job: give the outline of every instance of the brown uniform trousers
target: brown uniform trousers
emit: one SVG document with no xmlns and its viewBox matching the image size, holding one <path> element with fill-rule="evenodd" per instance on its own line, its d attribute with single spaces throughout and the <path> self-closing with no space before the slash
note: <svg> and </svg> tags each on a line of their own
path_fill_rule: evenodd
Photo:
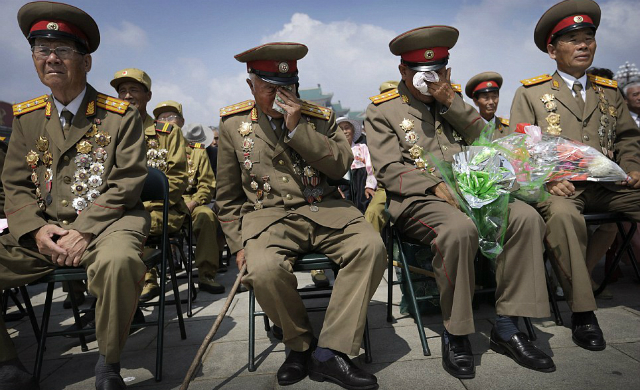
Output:
<svg viewBox="0 0 640 390">
<path fill-rule="evenodd" d="M 453 104 L 447 109 L 436 103 L 432 114 L 429 107 L 415 99 L 401 81 L 397 92 L 380 101 L 376 96 L 367 111 L 365 126 L 377 179 L 385 187 L 390 198 L 389 213 L 401 231 L 431 247 L 434 254 L 433 265 L 441 297 L 440 301 L 445 327 L 452 334 L 463 335 L 475 332 L 471 305 L 475 282 L 473 263 L 478 250 L 478 236 L 476 227 L 466 215 L 430 193 L 428 189 L 442 182 L 432 157 L 451 162 L 453 154 L 460 152 L 463 145 L 471 143 L 480 133 L 484 124 L 478 113 L 459 96 L 455 96 Z M 545 228 L 541 217 L 528 205 L 517 201 L 510 204 L 508 225 L 503 252 L 497 259 L 496 282 L 496 309 L 498 314 L 510 316 L 545 317 L 550 315 L 544 273 L 542 236 Z M 417 167 L 409 151 L 414 145 L 423 149 L 424 171 Z M 411 139 L 410 131 L 416 132 L 417 140 L 413 145 Z"/>
<path fill-rule="evenodd" d="M 603 148 L 599 139 L 599 130 L 605 135 L 605 151 L 612 150 L 616 161 L 626 172 L 640 171 L 640 133 L 631 116 L 620 92 L 606 82 L 595 82 L 594 78 L 587 83 L 584 113 L 580 113 L 574 95 L 557 72 L 552 76 L 543 77 L 544 81 L 521 87 L 517 90 L 511 109 L 511 128 L 515 129 L 517 123 L 528 123 L 540 126 L 545 133 L 549 124 L 546 119 L 552 112 L 558 114 L 561 135 L 586 144 L 602 152 Z M 621 212 L 635 221 L 640 221 L 640 191 L 609 183 L 574 182 L 576 193 L 570 197 L 551 196 L 544 202 L 535 205 L 546 221 L 546 243 L 552 264 L 565 292 L 568 304 L 574 312 L 594 311 L 597 307 L 585 261 L 588 236 L 583 213 L 604 212 Z M 555 110 L 550 111 L 541 98 L 545 95 L 553 95 Z M 606 144 L 606 139 L 610 133 L 614 137 L 612 147 Z"/>
<path fill-rule="evenodd" d="M 142 246 L 149 229 L 149 215 L 142 207 L 140 196 L 146 175 L 141 119 L 137 111 L 128 107 L 128 103 L 99 94 L 88 84 L 86 94 L 73 120 L 68 135 L 64 136 L 56 107 L 51 96 L 38 98 L 41 103 L 31 110 L 14 118 L 12 135 L 2 178 L 6 195 L 6 211 L 11 233 L 0 237 L 0 290 L 20 286 L 33 281 L 55 269 L 50 257 L 39 254 L 31 232 L 47 224 L 55 224 L 64 228 L 94 235 L 79 264 L 87 270 L 89 291 L 96 297 L 96 333 L 100 354 L 105 355 L 107 363 L 118 363 L 138 300 L 145 266 L 141 259 Z M 89 143 L 92 151 L 89 155 L 101 162 L 103 169 L 102 184 L 94 188 L 100 193 L 79 215 L 73 207 L 73 201 L 77 196 L 70 191 L 77 168 L 75 158 L 79 155 L 76 146 L 80 141 Z M 3 323 L 0 318 L 0 362 L 16 357 L 16 351 Z M 39 161 L 33 171 L 25 162 L 25 157 L 31 150 L 38 153 Z M 45 149 L 52 154 L 52 182 L 46 186 L 47 170 Z M 101 136 L 106 156 L 102 161 L 93 154 L 98 148 L 96 136 Z M 32 172 L 38 179 L 34 182 L 31 178 Z"/>
<path fill-rule="evenodd" d="M 254 288 L 257 301 L 271 320 L 283 329 L 285 344 L 294 351 L 308 350 L 313 336 L 306 311 L 296 290 L 296 278 L 292 273 L 292 265 L 296 258 L 308 252 L 322 252 L 342 267 L 335 284 L 317 345 L 354 355 L 359 352 L 369 302 L 381 279 L 386 265 L 386 253 L 381 238 L 364 219 L 360 211 L 339 195 L 337 188 L 328 184 L 327 178 L 340 179 L 350 167 L 353 158 L 344 134 L 337 130 L 334 113 L 324 108 L 303 104 L 303 116 L 291 139 L 279 129 L 274 130 L 267 116 L 250 101 L 229 107 L 245 106 L 231 115 L 224 114 L 221 122 L 216 201 L 220 208 L 219 217 L 232 253 L 245 249 L 248 274 L 244 280 Z M 301 174 L 313 174 L 317 198 L 311 207 L 305 193 L 311 196 L 311 186 L 304 185 Z M 293 150 L 301 157 L 294 158 Z"/>
</svg>

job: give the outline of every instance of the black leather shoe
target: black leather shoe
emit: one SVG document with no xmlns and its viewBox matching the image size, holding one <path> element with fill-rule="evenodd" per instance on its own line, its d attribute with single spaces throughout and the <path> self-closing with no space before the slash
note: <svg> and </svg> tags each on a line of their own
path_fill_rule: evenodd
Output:
<svg viewBox="0 0 640 390">
<path fill-rule="evenodd" d="M 510 340 L 506 341 L 501 338 L 494 327 L 492 330 L 490 340 L 490 348 L 496 352 L 510 357 L 517 363 L 524 367 L 543 372 L 551 372 L 555 371 L 555 366 L 553 360 L 547 355 L 536 347 L 523 332 L 519 332 L 513 335 Z"/>
<path fill-rule="evenodd" d="M 442 336 L 442 361 L 443 367 L 448 373 L 457 378 L 462 379 L 471 379 L 475 377 L 475 363 L 470 343 L 467 336 L 449 336 L 449 343 L 445 344 L 444 333 Z"/>
<path fill-rule="evenodd" d="M 311 354 L 315 348 L 316 343 L 314 342 L 308 350 L 301 352 L 291 350 L 287 356 L 287 357 L 277 372 L 277 376 L 278 384 L 282 386 L 290 385 L 299 382 L 307 376 L 308 370 L 308 364 Z"/>
<path fill-rule="evenodd" d="M 374 375 L 367 372 L 358 367 L 343 353 L 336 352 L 335 356 L 324 362 L 320 362 L 313 356 L 311 356 L 309 367 L 309 379 L 319 382 L 327 380 L 340 386 L 346 389 L 355 390 L 374 389 L 378 389 L 377 379 Z"/>
<path fill-rule="evenodd" d="M 128 388 L 121 377 L 115 378 L 116 377 L 112 378 L 109 378 L 101 382 L 100 384 L 96 383 L 96 390 L 122 390 Z"/>
<path fill-rule="evenodd" d="M 281 341 L 283 340 L 283 329 L 275 325 L 273 325 L 271 329 L 273 337 Z"/>
<path fill-rule="evenodd" d="M 603 333 L 594 314 L 588 323 L 582 324 L 577 323 L 572 314 L 572 339 L 575 344 L 585 349 L 593 351 L 600 351 L 606 349 L 606 342 L 604 338 Z"/>
</svg>

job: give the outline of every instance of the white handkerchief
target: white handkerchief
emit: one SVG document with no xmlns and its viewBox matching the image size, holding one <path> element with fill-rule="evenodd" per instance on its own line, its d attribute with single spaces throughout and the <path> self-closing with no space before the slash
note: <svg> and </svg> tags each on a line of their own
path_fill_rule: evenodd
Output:
<svg viewBox="0 0 640 390">
<path fill-rule="evenodd" d="M 428 91 L 428 84 L 426 83 L 433 82 L 439 82 L 439 77 L 437 73 L 433 71 L 427 71 L 425 72 L 418 72 L 414 75 L 413 80 L 413 84 L 416 89 L 422 94 L 426 96 L 432 96 Z"/>
</svg>

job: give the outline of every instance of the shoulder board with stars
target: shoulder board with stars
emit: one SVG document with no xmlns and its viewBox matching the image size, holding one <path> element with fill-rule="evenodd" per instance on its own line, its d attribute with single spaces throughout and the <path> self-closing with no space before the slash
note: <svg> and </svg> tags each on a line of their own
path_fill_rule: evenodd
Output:
<svg viewBox="0 0 640 390">
<path fill-rule="evenodd" d="M 120 114 L 124 114 L 126 111 L 130 103 L 126 101 L 121 100 L 98 92 L 96 102 L 96 106 L 107 110 L 113 112 Z"/>
<path fill-rule="evenodd" d="M 223 117 L 242 112 L 252 109 L 255 105 L 255 101 L 251 100 L 247 100 L 240 103 L 234 104 L 220 109 L 220 116 Z"/>
<path fill-rule="evenodd" d="M 503 125 L 508 126 L 509 126 L 509 120 L 507 119 L 498 117 L 498 119 Z"/>
<path fill-rule="evenodd" d="M 167 122 L 156 122 L 155 125 L 155 129 L 157 132 L 166 133 L 171 133 L 171 132 L 173 129 L 173 125 Z"/>
<path fill-rule="evenodd" d="M 301 113 L 305 115 L 314 117 L 326 120 L 329 120 L 331 113 L 331 109 L 313 104 L 306 101 L 302 101 L 301 109 Z"/>
<path fill-rule="evenodd" d="M 451 84 L 452 89 L 456 92 L 460 94 L 462 93 L 462 89 L 460 84 Z"/>
<path fill-rule="evenodd" d="M 202 143 L 196 142 L 194 143 L 190 143 L 189 146 L 195 149 L 204 149 L 207 147 Z"/>
<path fill-rule="evenodd" d="M 591 83 L 596 84 L 602 86 L 613 88 L 617 88 L 618 84 L 617 81 L 606 78 L 601 77 L 589 74 L 588 78 Z"/>
<path fill-rule="evenodd" d="M 375 96 L 369 98 L 373 103 L 374 104 L 379 104 L 396 98 L 400 96 L 397 89 L 394 89 Z"/>
<path fill-rule="evenodd" d="M 552 79 L 552 75 L 547 74 L 523 80 L 519 81 L 526 87 L 538 84 Z"/>
<path fill-rule="evenodd" d="M 49 96 L 47 95 L 43 95 L 36 98 L 28 100 L 24 102 L 13 105 L 13 115 L 16 117 L 29 112 L 45 107 L 47 103 Z"/>
</svg>

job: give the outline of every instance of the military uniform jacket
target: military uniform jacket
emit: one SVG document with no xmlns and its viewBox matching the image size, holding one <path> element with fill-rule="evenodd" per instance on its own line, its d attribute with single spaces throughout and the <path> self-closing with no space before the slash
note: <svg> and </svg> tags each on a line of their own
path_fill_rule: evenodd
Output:
<svg viewBox="0 0 640 390">
<path fill-rule="evenodd" d="M 209 204 L 212 200 L 215 192 L 216 183 L 214 174 L 207 154 L 203 144 L 194 144 L 186 145 L 185 150 L 187 158 L 187 164 L 188 184 L 183 197 L 185 202 L 194 201 L 201 205 Z"/>
<path fill-rule="evenodd" d="M 425 198 L 428 189 L 440 183 L 442 179 L 432 157 L 440 160 L 451 161 L 453 155 L 461 151 L 463 146 L 471 143 L 478 137 L 484 126 L 484 122 L 477 111 L 457 94 L 448 110 L 439 103 L 434 102 L 434 116 L 428 106 L 414 98 L 402 81 L 397 90 L 371 98 L 373 103 L 369 105 L 366 115 L 365 128 L 369 142 L 372 160 L 378 182 L 383 184 L 390 196 L 389 212 L 394 219 L 399 217 L 410 204 Z"/>
<path fill-rule="evenodd" d="M 640 171 L 640 133 L 630 114 L 627 106 L 614 81 L 602 78 L 590 77 L 585 90 L 586 94 L 584 114 L 579 112 L 578 104 L 562 77 L 557 72 L 552 76 L 545 75 L 522 81 L 523 85 L 517 90 L 512 104 L 510 121 L 514 130 L 517 123 L 528 123 L 540 126 L 543 132 L 563 136 L 590 146 L 614 159 L 625 172 Z"/>
<path fill-rule="evenodd" d="M 343 133 L 337 130 L 334 113 L 327 109 L 304 103 L 301 120 L 291 138 L 283 134 L 280 138 L 272 128 L 267 116 L 254 106 L 253 100 L 221 109 L 220 140 L 218 154 L 218 166 L 216 202 L 220 209 L 218 215 L 232 253 L 242 249 L 245 241 L 259 234 L 267 227 L 290 214 L 299 214 L 322 226 L 339 229 L 363 214 L 348 201 L 342 198 L 336 187 L 328 185 L 327 178 L 337 180 L 343 177 L 351 165 L 353 158 L 350 147 Z"/>
<path fill-rule="evenodd" d="M 493 139 L 497 139 L 505 136 L 511 133 L 509 125 L 510 121 L 507 119 L 496 116 L 494 116 L 496 125 L 494 133 Z"/>
<path fill-rule="evenodd" d="M 187 186 L 187 161 L 185 149 L 186 145 L 181 129 L 168 123 L 156 122 L 148 115 L 144 120 L 144 136 L 147 149 L 147 164 L 148 166 L 157 168 L 164 172 L 167 177 L 169 184 L 169 203 L 170 211 L 172 211 L 184 214 L 188 214 L 188 210 L 182 197 Z M 162 201 L 146 201 L 145 208 L 149 211 L 155 210 L 162 211 Z M 175 226 L 173 230 L 179 228 L 179 226 Z"/>
<path fill-rule="evenodd" d="M 142 208 L 140 196 L 147 173 L 145 165 L 142 122 L 137 110 L 130 108 L 128 103 L 96 92 L 91 86 L 87 85 L 86 93 L 78 111 L 72 121 L 70 131 L 65 139 L 53 97 L 46 95 L 14 106 L 13 128 L 2 178 L 6 196 L 5 208 L 11 233 L 15 240 L 32 239 L 27 234 L 47 224 L 54 224 L 84 233 L 91 233 L 95 236 L 117 230 L 130 230 L 146 234 L 148 229 L 148 215 Z M 76 211 L 83 203 L 85 207 L 80 212 Z"/>
</svg>

